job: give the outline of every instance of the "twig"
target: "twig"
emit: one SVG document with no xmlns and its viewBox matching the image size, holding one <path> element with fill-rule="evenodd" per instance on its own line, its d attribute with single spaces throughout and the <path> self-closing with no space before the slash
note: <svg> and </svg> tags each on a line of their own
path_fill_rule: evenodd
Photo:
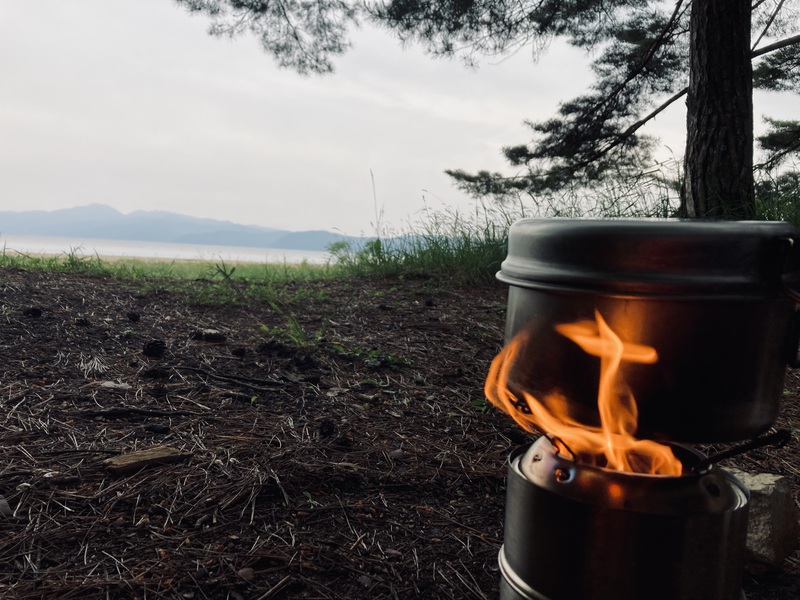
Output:
<svg viewBox="0 0 800 600">
<path fill-rule="evenodd" d="M 233 383 L 249 389 L 254 389 L 260 391 L 271 391 L 271 389 L 264 386 L 277 386 L 282 385 L 281 382 L 261 379 L 236 376 L 231 376 L 223 375 L 201 368 L 186 366 L 179 366 L 175 368 L 181 370 L 186 370 L 199 373 L 209 378 Z"/>
<path fill-rule="evenodd" d="M 284 588 L 291 580 L 291 576 L 287 575 L 271 588 L 266 592 L 257 598 L 256 600 L 267 600 L 274 596 Z"/>
<path fill-rule="evenodd" d="M 174 410 L 170 411 L 150 409 L 144 409 L 126 406 L 127 407 L 120 407 L 107 409 L 86 411 L 80 411 L 71 414 L 83 416 L 115 418 L 134 415 L 145 416 L 196 416 L 200 413 L 195 413 L 190 411 L 180 410 Z"/>
</svg>

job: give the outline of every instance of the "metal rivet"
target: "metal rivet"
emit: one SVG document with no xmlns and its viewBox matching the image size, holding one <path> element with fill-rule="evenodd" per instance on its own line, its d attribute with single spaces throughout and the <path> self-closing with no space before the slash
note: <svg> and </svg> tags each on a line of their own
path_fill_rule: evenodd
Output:
<svg viewBox="0 0 800 600">
<path fill-rule="evenodd" d="M 564 482 L 570 480 L 570 473 L 568 469 L 557 468 L 554 472 L 555 477 L 558 482 Z"/>
</svg>

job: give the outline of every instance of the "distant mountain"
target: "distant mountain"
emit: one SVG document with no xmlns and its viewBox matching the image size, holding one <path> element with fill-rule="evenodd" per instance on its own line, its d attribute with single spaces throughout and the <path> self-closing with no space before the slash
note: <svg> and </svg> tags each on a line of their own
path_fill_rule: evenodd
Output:
<svg viewBox="0 0 800 600">
<path fill-rule="evenodd" d="M 358 248 L 365 240 L 320 230 L 295 232 L 265 227 L 242 225 L 227 221 L 193 217 L 165 211 L 137 211 L 126 215 L 109 206 L 98 204 L 89 205 L 52 211 L 0 211 L 0 234 L 34 235 L 99 239 L 201 244 L 296 250 L 311 250 L 324 251 L 332 242 L 347 241 Z"/>
</svg>

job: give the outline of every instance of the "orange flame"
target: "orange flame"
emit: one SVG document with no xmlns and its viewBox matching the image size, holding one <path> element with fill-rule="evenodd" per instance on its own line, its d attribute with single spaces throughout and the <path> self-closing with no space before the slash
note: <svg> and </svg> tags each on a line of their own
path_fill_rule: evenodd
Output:
<svg viewBox="0 0 800 600">
<path fill-rule="evenodd" d="M 528 392 L 522 391 L 520 400 L 506 385 L 520 350 L 528 343 L 529 334 L 525 329 L 513 338 L 493 361 L 485 385 L 485 393 L 488 400 L 511 416 L 527 431 L 543 431 L 555 437 L 571 453 L 582 461 L 620 471 L 666 475 L 681 475 L 682 466 L 669 447 L 650 440 L 639 440 L 634 437 L 638 420 L 638 410 L 632 393 L 622 380 L 619 370 L 622 361 L 650 364 L 657 362 L 657 351 L 651 347 L 622 341 L 606 323 L 600 314 L 595 312 L 596 322 L 587 321 L 557 325 L 558 332 L 577 344 L 587 353 L 600 358 L 601 364 L 598 391 L 598 405 L 601 427 L 594 427 L 579 423 L 568 415 L 569 401 L 560 394 L 551 393 L 541 402 Z"/>
</svg>

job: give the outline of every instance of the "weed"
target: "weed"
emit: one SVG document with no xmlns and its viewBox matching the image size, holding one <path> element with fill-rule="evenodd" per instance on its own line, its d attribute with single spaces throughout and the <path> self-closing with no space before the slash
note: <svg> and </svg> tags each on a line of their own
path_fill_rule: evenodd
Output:
<svg viewBox="0 0 800 600">
<path fill-rule="evenodd" d="M 383 367 L 393 367 L 408 366 L 412 363 L 407 358 L 401 355 L 384 351 L 377 349 L 368 349 L 355 345 L 347 347 L 343 342 L 328 342 L 328 347 L 335 355 L 351 360 L 362 360 L 366 366 L 374 368 Z M 373 380 L 366 379 L 361 384 L 371 386 L 383 385 Z"/>
<path fill-rule="evenodd" d="M 315 508 L 321 506 L 321 505 L 318 501 L 314 500 L 312 495 L 309 491 L 304 491 L 303 494 L 307 501 L 309 505 L 313 508 Z"/>
<path fill-rule="evenodd" d="M 313 337 L 308 334 L 294 315 L 281 312 L 287 323 L 285 328 L 262 325 L 260 329 L 269 336 L 286 340 L 290 342 L 299 348 L 307 348 L 321 341 L 322 337 L 322 330 L 318 331 Z"/>
<path fill-rule="evenodd" d="M 471 400 L 471 406 L 473 410 L 477 412 L 482 414 L 487 412 L 490 408 L 490 404 L 485 398 L 481 397 L 473 397 Z"/>
<path fill-rule="evenodd" d="M 520 214 L 498 206 L 479 205 L 474 213 L 466 215 L 456 212 L 424 212 L 423 219 L 410 225 L 407 230 L 391 237 L 377 237 L 356 248 L 347 242 L 338 242 L 329 247 L 329 251 L 336 260 L 336 264 L 348 275 L 359 277 L 379 276 L 384 277 L 423 276 L 449 282 L 472 283 L 491 281 L 506 253 L 508 227 Z"/>
</svg>

